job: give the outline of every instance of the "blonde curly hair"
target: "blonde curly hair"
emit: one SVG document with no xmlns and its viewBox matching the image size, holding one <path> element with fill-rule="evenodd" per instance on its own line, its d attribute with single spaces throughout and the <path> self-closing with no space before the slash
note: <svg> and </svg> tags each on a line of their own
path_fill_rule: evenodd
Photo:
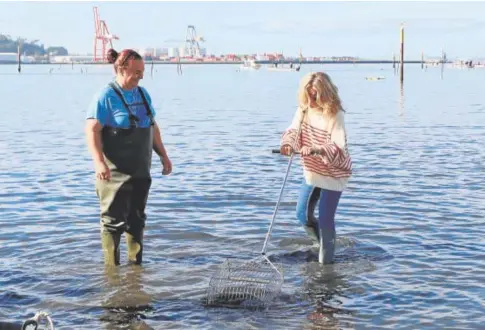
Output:
<svg viewBox="0 0 485 330">
<path fill-rule="evenodd" d="M 334 117 L 339 111 L 345 111 L 342 107 L 341 100 L 338 94 L 338 88 L 333 83 L 330 77 L 325 72 L 310 72 L 301 79 L 298 94 L 298 102 L 301 109 L 305 110 L 309 108 L 319 108 L 323 113 Z"/>
</svg>

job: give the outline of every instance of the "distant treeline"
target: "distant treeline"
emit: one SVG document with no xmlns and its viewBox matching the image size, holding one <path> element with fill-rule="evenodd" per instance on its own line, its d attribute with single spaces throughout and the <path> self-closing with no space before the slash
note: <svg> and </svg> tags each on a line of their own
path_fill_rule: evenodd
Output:
<svg viewBox="0 0 485 330">
<path fill-rule="evenodd" d="M 0 53 L 17 53 L 18 49 L 18 45 L 20 41 L 21 47 L 21 51 L 22 55 L 32 56 L 57 55 L 68 55 L 68 50 L 63 47 L 49 47 L 45 49 L 43 44 L 38 44 L 39 40 L 35 40 L 28 42 L 27 39 L 21 38 L 16 40 L 12 39 L 9 35 L 0 34 Z"/>
</svg>

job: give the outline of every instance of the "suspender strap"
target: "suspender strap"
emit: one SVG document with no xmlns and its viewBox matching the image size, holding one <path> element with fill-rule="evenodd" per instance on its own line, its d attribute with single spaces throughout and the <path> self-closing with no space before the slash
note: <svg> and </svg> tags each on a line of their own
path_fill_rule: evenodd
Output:
<svg viewBox="0 0 485 330">
<path fill-rule="evenodd" d="M 150 120 L 150 125 L 154 125 L 154 121 L 152 111 L 151 113 L 151 109 L 148 103 L 145 95 L 143 91 L 139 86 L 138 89 L 138 90 L 141 96 L 146 109 L 146 113 Z"/>
<path fill-rule="evenodd" d="M 109 85 L 115 92 L 118 95 L 129 114 L 130 126 L 132 128 L 137 126 L 137 122 L 139 121 L 139 118 L 131 112 L 129 105 L 128 105 L 123 96 L 121 92 L 116 85 L 112 82 Z"/>
</svg>

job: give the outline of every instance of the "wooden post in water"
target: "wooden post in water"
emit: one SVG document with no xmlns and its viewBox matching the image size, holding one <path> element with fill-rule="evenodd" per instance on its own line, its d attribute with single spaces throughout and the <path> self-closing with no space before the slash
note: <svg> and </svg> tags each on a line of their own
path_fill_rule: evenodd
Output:
<svg viewBox="0 0 485 330">
<path fill-rule="evenodd" d="M 399 99 L 400 111 L 399 115 L 402 116 L 404 115 L 405 106 L 404 103 L 404 89 L 403 84 L 400 84 L 400 95 Z"/>
<path fill-rule="evenodd" d="M 400 33 L 400 82 L 403 83 L 404 67 L 404 28 L 403 24 L 401 24 Z"/>
<path fill-rule="evenodd" d="M 443 49 L 440 51 L 442 52 L 441 59 L 441 79 L 443 79 L 444 66 L 445 60 L 445 54 Z"/>
<path fill-rule="evenodd" d="M 421 57 L 421 68 L 423 71 L 424 65 L 424 53 L 422 50 Z"/>
<path fill-rule="evenodd" d="M 396 66 L 396 62 L 395 53 L 392 54 L 393 62 L 393 68 L 394 70 Z"/>
<path fill-rule="evenodd" d="M 18 39 L 18 73 L 22 72 L 21 71 L 21 41 L 22 40 Z"/>
<path fill-rule="evenodd" d="M 177 71 L 178 75 L 182 75 L 182 69 L 180 56 L 178 56 L 177 59 Z"/>
</svg>

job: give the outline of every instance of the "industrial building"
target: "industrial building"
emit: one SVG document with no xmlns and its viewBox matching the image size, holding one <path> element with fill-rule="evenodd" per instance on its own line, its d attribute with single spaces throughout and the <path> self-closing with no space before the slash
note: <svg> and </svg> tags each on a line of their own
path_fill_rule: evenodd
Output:
<svg viewBox="0 0 485 330">
<path fill-rule="evenodd" d="M 16 53 L 0 53 L 0 64 L 14 64 L 18 63 L 18 54 Z M 21 55 L 20 59 L 22 63 L 34 63 L 36 59 L 32 56 L 27 56 Z"/>
<path fill-rule="evenodd" d="M 16 53 L 0 53 L 0 63 L 17 63 L 18 59 L 18 54 Z"/>
</svg>

